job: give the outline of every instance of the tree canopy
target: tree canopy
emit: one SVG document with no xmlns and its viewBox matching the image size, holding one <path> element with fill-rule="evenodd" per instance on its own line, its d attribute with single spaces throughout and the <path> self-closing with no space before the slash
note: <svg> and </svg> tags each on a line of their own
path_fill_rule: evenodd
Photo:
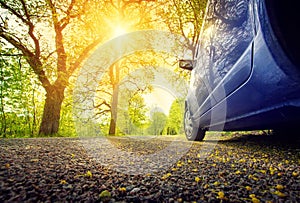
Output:
<svg viewBox="0 0 300 203">
<path fill-rule="evenodd" d="M 0 33 L 1 97 L 1 133 L 3 137 L 9 134 L 24 134 L 34 136 L 38 134 L 53 135 L 58 133 L 67 134 L 74 134 L 74 125 L 72 115 L 72 92 L 78 72 L 87 57 L 101 44 L 121 34 L 134 31 L 149 29 L 165 30 L 180 34 L 185 38 L 191 40 L 187 47 L 193 52 L 198 40 L 202 20 L 205 8 L 205 1 L 195 0 L 184 1 L 140 0 L 56 0 L 0 0 Z M 110 120 L 105 124 L 110 126 L 107 133 L 115 134 L 116 130 L 119 93 L 118 89 L 123 79 L 136 69 L 163 61 L 168 63 L 168 57 L 157 57 L 157 54 L 146 54 L 140 53 L 112 65 L 105 78 L 99 82 L 99 98 L 95 108 L 97 107 L 97 112 Z M 143 111 L 139 112 L 135 111 L 136 107 L 132 106 L 127 112 L 132 118 L 132 122 L 137 126 L 139 121 L 143 121 Z M 136 95 L 130 101 L 136 105 L 143 105 L 143 100 Z M 151 85 L 136 88 L 141 92 L 151 88 Z M 134 83 L 134 78 L 126 77 Z M 22 125 L 18 125 L 21 121 Z"/>
</svg>

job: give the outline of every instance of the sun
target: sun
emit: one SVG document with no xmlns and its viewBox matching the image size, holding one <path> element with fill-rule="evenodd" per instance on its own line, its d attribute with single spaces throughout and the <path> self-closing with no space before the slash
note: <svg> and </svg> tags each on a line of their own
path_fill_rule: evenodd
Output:
<svg viewBox="0 0 300 203">
<path fill-rule="evenodd" d="M 126 29 L 121 26 L 117 25 L 119 26 L 117 26 L 114 28 L 114 32 L 113 37 L 117 37 L 123 35 L 127 33 Z"/>
</svg>

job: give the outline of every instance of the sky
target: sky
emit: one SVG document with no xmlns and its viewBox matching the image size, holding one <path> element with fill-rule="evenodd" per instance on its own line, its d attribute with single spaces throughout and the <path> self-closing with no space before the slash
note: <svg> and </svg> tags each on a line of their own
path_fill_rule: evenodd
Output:
<svg viewBox="0 0 300 203">
<path fill-rule="evenodd" d="M 169 113 L 170 108 L 175 98 L 170 92 L 159 87 L 154 87 L 152 92 L 147 94 L 143 94 L 143 99 L 144 97 L 146 105 L 150 110 L 153 108 L 157 107 L 162 110 L 165 115 L 168 115 Z"/>
</svg>

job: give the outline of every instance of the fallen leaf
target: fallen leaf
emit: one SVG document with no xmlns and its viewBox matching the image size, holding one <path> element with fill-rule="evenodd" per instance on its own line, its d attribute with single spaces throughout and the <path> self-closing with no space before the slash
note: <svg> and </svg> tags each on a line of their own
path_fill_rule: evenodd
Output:
<svg viewBox="0 0 300 203">
<path fill-rule="evenodd" d="M 67 184 L 66 180 L 60 180 L 60 184 Z"/>
<path fill-rule="evenodd" d="M 217 198 L 219 199 L 223 199 L 221 200 L 225 199 L 225 195 L 224 192 L 220 191 L 219 190 Z"/>
<path fill-rule="evenodd" d="M 119 190 L 121 192 L 126 192 L 126 188 L 124 187 L 120 187 Z"/>
<path fill-rule="evenodd" d="M 236 171 L 235 172 L 236 175 L 240 175 L 241 173 L 242 172 L 238 170 Z"/>
<path fill-rule="evenodd" d="M 276 194 L 277 196 L 282 198 L 287 196 L 287 195 L 277 190 L 277 191 L 274 192 L 275 196 Z"/>
<path fill-rule="evenodd" d="M 280 190 L 284 189 L 284 186 L 280 184 L 277 184 L 275 188 L 278 190 Z"/>
<path fill-rule="evenodd" d="M 87 171 L 85 175 L 87 177 L 91 178 L 92 176 L 92 175 L 91 171 Z"/>
<path fill-rule="evenodd" d="M 260 203 L 260 200 L 257 198 L 255 197 L 250 200 L 254 203 Z"/>
<path fill-rule="evenodd" d="M 292 174 L 293 177 L 297 177 L 299 174 L 299 173 L 294 171 Z"/>
<path fill-rule="evenodd" d="M 253 189 L 249 186 L 247 186 L 244 188 L 248 191 L 251 191 Z"/>
<path fill-rule="evenodd" d="M 101 198 L 99 199 L 110 198 L 111 197 L 111 193 L 107 190 L 105 190 L 101 192 L 99 196 Z"/>
</svg>

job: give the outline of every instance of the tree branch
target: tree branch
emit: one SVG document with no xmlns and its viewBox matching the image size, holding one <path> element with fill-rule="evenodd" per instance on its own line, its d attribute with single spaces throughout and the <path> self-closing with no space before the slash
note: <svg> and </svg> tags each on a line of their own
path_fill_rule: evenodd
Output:
<svg viewBox="0 0 300 203">
<path fill-rule="evenodd" d="M 72 64 L 71 65 L 68 71 L 68 75 L 71 76 L 78 67 L 79 69 L 79 67 L 83 61 L 84 61 L 86 57 L 90 52 L 91 51 L 101 42 L 102 42 L 102 38 L 100 37 L 94 41 L 84 49 L 74 63 Z"/>
<path fill-rule="evenodd" d="M 30 19 L 30 15 L 29 14 L 25 3 L 24 0 L 21 0 L 21 1 L 25 14 L 28 23 L 27 24 L 29 28 L 28 33 L 32 39 L 34 43 L 35 47 L 35 55 L 38 59 L 40 56 L 40 45 L 38 40 L 34 34 L 34 30 L 35 26 L 33 24 Z"/>
<path fill-rule="evenodd" d="M 26 58 L 27 61 L 37 75 L 39 79 L 43 86 L 43 87 L 47 88 L 47 87 L 51 86 L 50 82 L 46 76 L 46 75 L 42 67 L 43 67 L 41 62 L 38 57 L 37 57 L 25 46 L 18 40 L 6 33 L 1 28 L 0 31 L 0 37 L 1 37 L 7 41 L 23 53 L 23 54 Z"/>
<path fill-rule="evenodd" d="M 2 0 L 0 0 L 1 7 L 2 6 L 9 11 L 23 22 L 28 25 L 29 23 L 25 18 L 14 9 L 9 6 Z"/>
<path fill-rule="evenodd" d="M 93 107 L 96 108 L 100 108 L 101 106 L 105 106 L 109 108 L 110 110 L 111 106 L 111 105 L 106 102 L 106 101 L 102 99 L 102 103 L 101 103 L 97 105 L 96 106 L 93 100 Z"/>
</svg>

